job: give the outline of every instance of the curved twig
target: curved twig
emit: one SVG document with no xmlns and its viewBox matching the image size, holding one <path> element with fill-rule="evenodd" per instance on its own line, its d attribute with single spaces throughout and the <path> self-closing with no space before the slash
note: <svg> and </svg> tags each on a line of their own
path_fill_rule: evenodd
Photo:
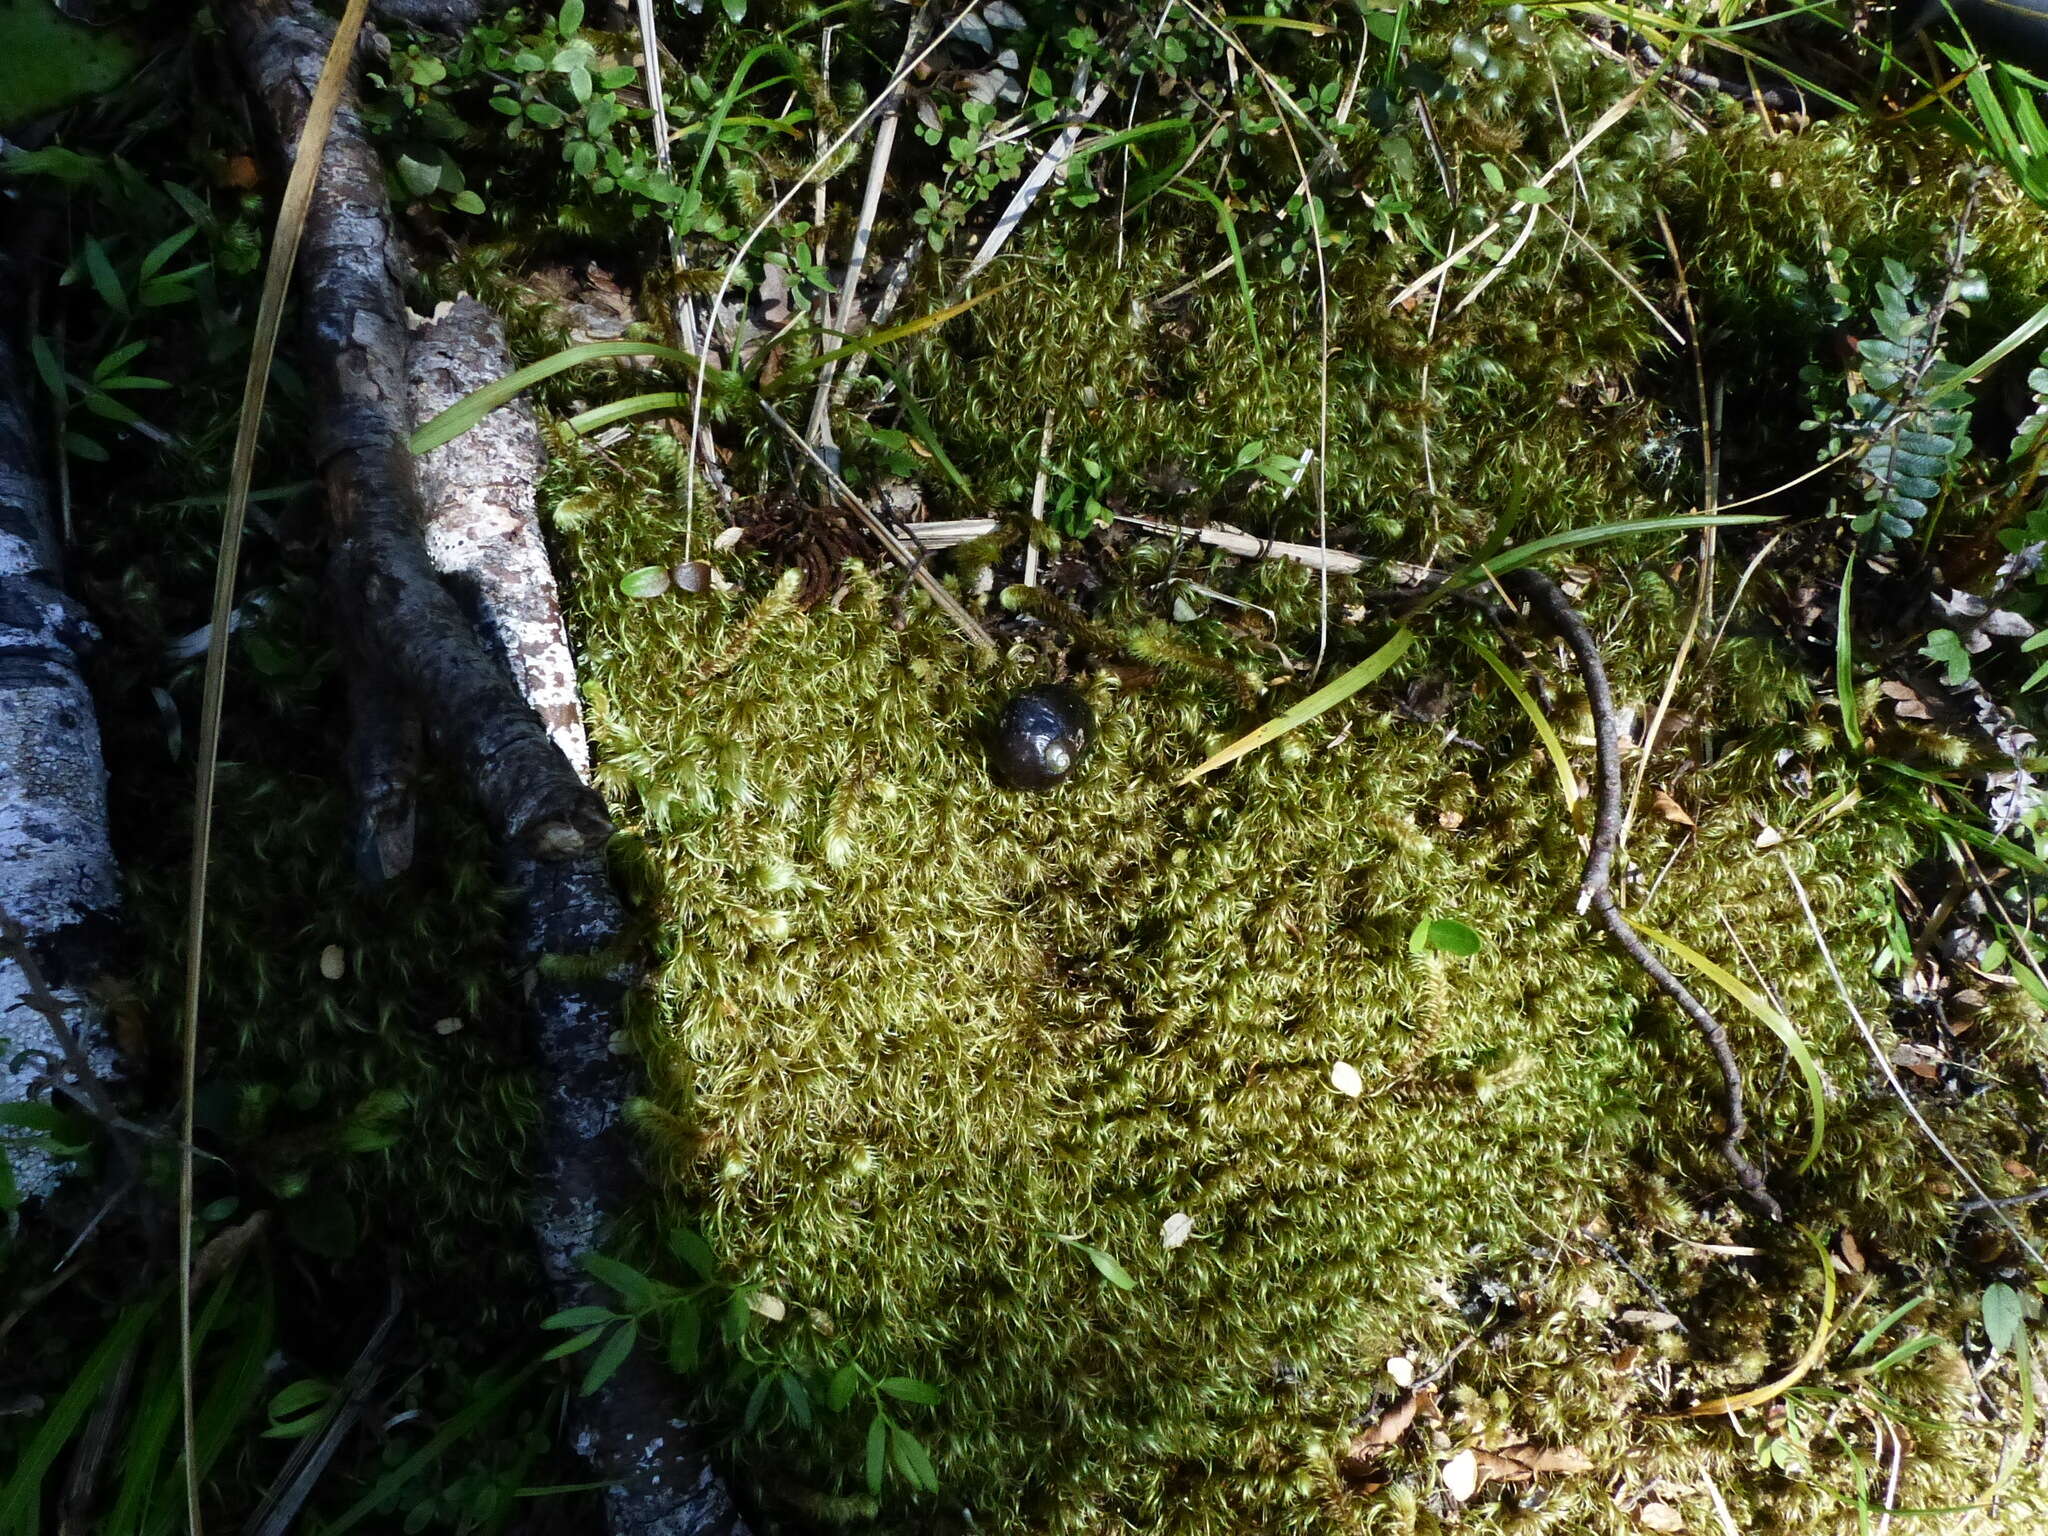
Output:
<svg viewBox="0 0 2048 1536">
<path fill-rule="evenodd" d="M 1587 626 L 1556 583 L 1539 571 L 1526 567 L 1503 576 L 1503 585 L 1548 623 L 1573 652 L 1584 682 L 1595 731 L 1597 765 L 1592 842 L 1580 881 L 1578 910 L 1594 912 L 1614 943 L 1638 965 L 1694 1025 L 1715 1058 L 1723 1080 L 1723 1110 L 1726 1128 L 1718 1149 L 1746 1193 L 1776 1221 L 1783 1211 L 1767 1189 L 1762 1173 L 1740 1148 L 1747 1129 L 1743 1081 L 1725 1028 L 1639 938 L 1617 908 L 1610 890 L 1611 869 L 1622 831 L 1622 776 L 1612 693 L 1598 646 Z"/>
</svg>

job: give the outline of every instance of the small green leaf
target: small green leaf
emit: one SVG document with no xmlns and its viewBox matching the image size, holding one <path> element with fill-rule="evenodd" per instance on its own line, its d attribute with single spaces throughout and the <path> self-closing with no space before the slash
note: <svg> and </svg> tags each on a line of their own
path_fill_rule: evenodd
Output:
<svg viewBox="0 0 2048 1536">
<path fill-rule="evenodd" d="M 1533 185 L 1517 188 L 1513 195 L 1517 201 L 1533 206 L 1547 204 L 1554 200 L 1554 195 L 1549 189 Z"/>
<path fill-rule="evenodd" d="M 1113 1256 L 1100 1248 L 1072 1239 L 1063 1240 L 1083 1252 L 1100 1275 L 1119 1288 L 1127 1291 L 1136 1289 L 1136 1282 Z"/>
<path fill-rule="evenodd" d="M 479 195 L 473 190 L 465 190 L 456 194 L 451 200 L 451 206 L 458 211 L 474 215 L 482 215 L 485 211 L 485 204 Z"/>
<path fill-rule="evenodd" d="M 101 241 L 89 236 L 81 249 L 86 272 L 96 292 L 110 308 L 123 315 L 128 314 L 128 304 L 124 288 Z"/>
<path fill-rule="evenodd" d="M 685 1298 L 672 1303 L 664 1312 L 666 1356 L 671 1369 L 681 1374 L 696 1369 L 700 1357 L 702 1314 L 696 1302 Z"/>
<path fill-rule="evenodd" d="M 626 574 L 620 581 L 620 592 L 626 597 L 640 599 L 659 597 L 668 591 L 673 583 L 667 567 L 651 565 L 638 568 Z"/>
<path fill-rule="evenodd" d="M 557 1344 L 543 1354 L 542 1360 L 551 1360 L 562 1358 L 587 1348 L 604 1334 L 604 1328 L 591 1328 Z"/>
<path fill-rule="evenodd" d="M 303 1412 L 307 1409 L 325 1403 L 334 1394 L 330 1384 L 314 1379 L 306 1378 L 291 1384 L 274 1395 L 266 1409 L 271 1419 L 280 1420 Z"/>
<path fill-rule="evenodd" d="M 601 1253 L 588 1252 L 578 1256 L 578 1263 L 596 1279 L 620 1295 L 630 1309 L 639 1310 L 651 1305 L 655 1298 L 654 1284 L 648 1277 L 632 1267 Z"/>
<path fill-rule="evenodd" d="M 683 1226 L 669 1230 L 667 1244 L 673 1256 L 696 1274 L 702 1280 L 709 1282 L 716 1277 L 716 1259 L 708 1243 L 694 1230 Z"/>
<path fill-rule="evenodd" d="M 791 1415 L 800 1428 L 808 1431 L 814 1423 L 810 1396 L 800 1376 L 793 1370 L 785 1369 L 777 1373 L 776 1378 L 789 1405 Z"/>
<path fill-rule="evenodd" d="M 883 1379 L 876 1384 L 879 1390 L 900 1400 L 928 1406 L 936 1406 L 942 1397 L 937 1388 L 914 1377 L 898 1376 Z"/>
<path fill-rule="evenodd" d="M 1920 654 L 1943 665 L 1945 669 L 1942 681 L 1948 686 L 1958 686 L 1971 676 L 1971 656 L 1964 641 L 1954 630 L 1943 628 L 1932 631 L 1927 638 L 1927 644 L 1920 649 Z"/>
<path fill-rule="evenodd" d="M 419 198 L 427 197 L 439 187 L 441 180 L 441 167 L 401 152 L 397 157 L 397 170 L 401 182 L 412 197 Z"/>
<path fill-rule="evenodd" d="M 2003 1354 L 2011 1351 L 2024 1323 L 2024 1304 L 2018 1292 L 2010 1285 L 1998 1283 L 1988 1287 L 1983 1296 L 1981 1314 L 1987 1338 L 1994 1353 Z"/>
<path fill-rule="evenodd" d="M 584 0 L 565 0 L 557 16 L 557 32 L 564 37 L 572 37 L 581 30 L 585 16 L 585 7 Z"/>
<path fill-rule="evenodd" d="M 543 1320 L 541 1327 L 548 1330 L 581 1329 L 601 1326 L 620 1319 L 620 1315 L 603 1307 L 591 1305 L 576 1307 L 557 1312 Z"/>
<path fill-rule="evenodd" d="M 889 1424 L 885 1416 L 878 1412 L 871 1422 L 868 1430 L 865 1461 L 866 1481 L 871 1495 L 879 1495 L 882 1489 L 884 1476 Z"/>
<path fill-rule="evenodd" d="M 850 1363 L 843 1366 L 832 1376 L 827 1389 L 826 1400 L 829 1410 L 835 1414 L 844 1412 L 851 1402 L 859 1385 L 860 1375 L 858 1366 Z"/>
<path fill-rule="evenodd" d="M 1434 950 L 1465 958 L 1478 954 L 1484 944 L 1480 935 L 1464 923 L 1451 919 L 1421 919 L 1411 932 L 1409 944 L 1411 953 L 1419 955 Z"/>
<path fill-rule="evenodd" d="M 890 1428 L 890 1448 L 892 1458 L 898 1469 L 913 1486 L 925 1492 L 936 1492 L 939 1486 L 934 1467 L 925 1448 L 915 1435 L 901 1426 L 892 1424 Z"/>
<path fill-rule="evenodd" d="M 588 1396 L 600 1389 L 613 1376 L 628 1357 L 635 1341 L 636 1329 L 629 1323 L 617 1325 L 592 1361 L 580 1389 L 581 1395 Z"/>
</svg>

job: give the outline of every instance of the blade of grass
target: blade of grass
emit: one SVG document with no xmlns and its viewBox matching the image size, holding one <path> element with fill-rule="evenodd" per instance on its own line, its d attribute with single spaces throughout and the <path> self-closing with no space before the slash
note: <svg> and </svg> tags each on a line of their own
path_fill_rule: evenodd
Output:
<svg viewBox="0 0 2048 1536">
<path fill-rule="evenodd" d="M 1851 596 L 1855 559 L 1853 552 L 1845 566 L 1839 594 L 1835 648 L 1835 666 L 1838 701 L 1846 741 L 1851 751 L 1860 754 L 1864 745 L 1859 718 L 1860 711 L 1853 683 L 1853 638 L 1851 628 Z"/>
<path fill-rule="evenodd" d="M 350 64 L 367 9 L 367 0 L 348 0 L 334 33 L 302 125 L 278 214 L 256 317 L 233 454 L 216 567 L 200 718 L 195 745 L 194 833 L 188 900 L 184 988 L 178 1198 L 178 1327 L 188 1536 L 202 1536 L 192 1350 L 193 1176 L 199 1022 L 211 838 L 231 620 L 240 549 L 265 398 L 289 284 L 335 113 L 347 85 Z"/>
<path fill-rule="evenodd" d="M 1494 649 L 1476 636 L 1468 634 L 1462 637 L 1498 677 L 1529 719 L 1554 767 L 1568 815 L 1581 797 L 1579 786 L 1567 752 L 1554 727 L 1505 662 Z"/>
<path fill-rule="evenodd" d="M 34 1517 L 40 1505 L 42 1482 L 53 1462 L 78 1429 L 107 1380 L 163 1300 L 162 1292 L 148 1300 L 128 1306 L 82 1365 L 28 1443 L 7 1480 L 4 1497 L 0 1497 L 0 1530 L 35 1529 Z"/>
<path fill-rule="evenodd" d="M 536 1360 L 475 1398 L 449 1418 L 420 1449 L 384 1473 L 368 1492 L 329 1526 L 323 1528 L 323 1536 L 341 1536 L 358 1525 L 425 1468 L 439 1459 L 449 1448 L 465 1438 L 495 1412 L 538 1370 L 543 1362 Z"/>
<path fill-rule="evenodd" d="M 569 418 L 564 424 L 570 432 L 585 434 L 631 417 L 667 411 L 679 411 L 689 404 L 689 395 L 674 390 L 635 395 L 594 407 Z"/>
<path fill-rule="evenodd" d="M 236 1427 L 256 1403 L 265 1377 L 265 1364 L 275 1338 L 275 1294 L 267 1275 L 260 1279 L 260 1295 L 253 1307 L 247 1306 L 248 1296 L 234 1285 L 235 1276 L 229 1274 L 215 1284 L 207 1309 L 211 1322 L 228 1312 L 232 1299 L 233 1346 L 226 1359 L 219 1362 L 199 1415 L 197 1478 L 204 1480 L 227 1447 Z M 145 1530 L 148 1536 L 169 1536 L 179 1516 L 173 1497 L 161 1497 Z M 183 1471 L 182 1461 L 172 1469 L 173 1482 L 159 1494 L 172 1494 Z"/>
<path fill-rule="evenodd" d="M 1598 525 L 1547 536 L 1476 561 L 1454 573 L 1443 586 L 1451 590 L 1479 583 L 1533 563 L 1550 553 L 1632 535 L 1682 531 L 1701 528 L 1749 525 L 1779 521 L 1775 515 L 1714 513 L 1677 515 Z"/>
<path fill-rule="evenodd" d="M 1807 1172 L 1819 1154 L 1826 1128 L 1825 1087 L 1815 1058 L 1791 1021 L 1765 998 L 1722 967 L 1669 934 L 1635 918 L 1624 916 L 1629 926 L 1706 977 L 1778 1037 L 1798 1067 L 1807 1089 L 1812 1123 L 1808 1149 L 1797 1170 Z"/>
<path fill-rule="evenodd" d="M 2048 328 L 2048 304 L 2044 304 L 1981 356 L 1966 365 L 1956 382 L 1961 383 L 1976 380 Z"/>
<path fill-rule="evenodd" d="M 1016 279 L 947 306 L 925 316 L 871 333 L 835 349 L 790 365 L 784 372 L 785 377 L 793 379 L 851 356 L 866 354 L 892 342 L 921 333 L 960 315 L 1015 285 Z"/>
<path fill-rule="evenodd" d="M 1230 264 L 1235 274 L 1240 296 L 1246 312 L 1254 347 L 1260 346 L 1256 307 L 1234 218 L 1221 198 L 1208 188 L 1183 179 L 1168 186 L 1165 190 L 1173 195 L 1193 200 L 1206 201 L 1216 214 L 1219 232 L 1223 235 L 1230 255 Z"/>
<path fill-rule="evenodd" d="M 1820 1318 L 1805 1350 L 1786 1374 L 1772 1382 L 1749 1390 L 1701 1402 L 1673 1417 L 1715 1417 L 1764 1404 L 1782 1395 L 1803 1380 L 1819 1361 L 1832 1332 L 1836 1295 L 1833 1267 L 1825 1248 L 1819 1246 L 1824 1289 Z"/>
<path fill-rule="evenodd" d="M 699 360 L 695 353 L 651 342 L 611 341 L 587 343 L 566 348 L 465 396 L 421 426 L 408 441 L 409 451 L 422 456 L 461 435 L 531 385 L 572 367 L 601 359 L 629 356 L 646 356 L 695 368 Z M 733 376 L 714 367 L 708 371 L 723 382 Z"/>
<path fill-rule="evenodd" d="M 963 496 L 971 500 L 974 494 L 971 486 L 943 448 L 937 432 L 900 371 L 879 356 L 869 359 L 896 387 L 896 399 L 910 421 L 914 434 Z"/>
<path fill-rule="evenodd" d="M 1289 710 L 1228 745 L 1176 781 L 1176 787 L 1182 787 L 1272 741 L 1339 704 L 1388 671 L 1406 653 L 1416 638 L 1414 631 L 1403 624 L 1379 649 Z"/>
</svg>

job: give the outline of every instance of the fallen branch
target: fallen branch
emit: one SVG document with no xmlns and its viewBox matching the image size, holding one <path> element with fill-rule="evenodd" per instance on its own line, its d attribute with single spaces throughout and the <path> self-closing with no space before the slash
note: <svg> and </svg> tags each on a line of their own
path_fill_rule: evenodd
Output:
<svg viewBox="0 0 2048 1536">
<path fill-rule="evenodd" d="M 1740 1148 L 1747 1130 L 1742 1075 L 1724 1026 L 1644 944 L 1617 909 L 1610 888 L 1611 871 L 1623 826 L 1622 774 L 1612 693 L 1596 640 L 1569 601 L 1551 578 L 1532 568 L 1522 568 L 1500 578 L 1510 594 L 1519 597 L 1554 630 L 1573 652 L 1583 679 L 1594 724 L 1597 764 L 1593 837 L 1580 882 L 1578 911 L 1593 910 L 1612 939 L 1684 1013 L 1713 1053 L 1722 1077 L 1725 1130 L 1719 1149 L 1743 1189 L 1776 1221 L 1783 1212 L 1768 1190 L 1762 1174 Z"/>
<path fill-rule="evenodd" d="M 1116 520 L 1154 533 L 1188 539 L 1246 558 L 1279 559 L 1309 567 L 1341 574 L 1355 573 L 1368 564 L 1364 557 L 1314 546 L 1260 538 L 1236 530 L 1213 527 L 1198 528 L 1132 515 L 1119 515 Z"/>
<path fill-rule="evenodd" d="M 106 779 L 92 698 L 83 677 L 82 654 L 95 636 L 83 609 L 61 589 L 58 539 L 27 410 L 25 376 L 8 337 L 0 332 L 0 911 L 6 926 L 0 961 L 0 1105 L 22 1104 L 55 1092 L 86 1102 L 103 1119 L 113 1115 L 103 1082 L 115 1074 L 116 1057 L 90 989 L 102 971 L 118 902 L 119 880 L 107 831 Z M 13 1148 L 8 1156 L 22 1196 L 39 1200 L 56 1187 L 61 1165 L 33 1149 Z M 15 276 L 0 262 L 0 282 Z"/>
<path fill-rule="evenodd" d="M 416 461 L 427 557 L 461 604 L 486 647 L 510 674 L 523 698 L 539 715 L 550 737 L 580 779 L 589 779 L 589 752 L 572 657 L 536 508 L 538 485 L 545 463 L 538 423 L 523 395 L 487 415 L 476 426 Z M 515 369 L 502 322 L 493 311 L 466 294 L 416 324 L 409 351 L 408 378 L 413 420 L 420 424 Z"/>
<path fill-rule="evenodd" d="M 512 947 L 522 970 L 544 1098 L 539 1161 L 529 1209 L 552 1294 L 559 1308 L 606 1304 L 579 1257 L 605 1245 L 610 1223 L 632 1206 L 643 1188 L 623 1107 L 641 1087 L 633 1061 L 613 1051 L 627 978 L 621 965 L 602 962 L 622 947 L 625 921 L 601 854 L 550 863 L 509 848 L 502 859 L 506 882 L 517 895 Z M 578 702 L 576 673 L 534 504 L 545 455 L 530 407 L 515 399 L 419 462 L 429 556 L 456 588 L 481 639 L 544 719 L 566 759 L 587 774 L 589 751 Z M 676 1376 L 639 1350 L 596 1393 L 571 1400 L 572 1440 L 606 1486 L 609 1528 L 642 1536 L 734 1536 L 745 1529 L 701 1442 L 679 1415 Z M 417 328 L 409 364 L 414 415 L 423 420 L 513 368 L 503 324 L 486 306 L 463 297 Z"/>
<path fill-rule="evenodd" d="M 314 452 L 325 484 L 334 537 L 329 573 L 339 623 L 359 656 L 373 659 L 388 680 L 417 706 L 434 742 L 458 763 L 499 840 L 545 858 L 574 858 L 601 847 L 611 830 L 600 799 L 581 780 L 514 685 L 479 642 L 426 556 L 412 456 L 407 452 L 406 332 L 382 167 L 350 98 L 337 113 L 306 223 L 303 249 L 305 361 L 314 400 Z M 280 144 L 293 143 L 308 106 L 329 33 L 324 19 L 301 0 L 231 0 L 222 13 L 243 67 L 267 109 Z"/>
</svg>

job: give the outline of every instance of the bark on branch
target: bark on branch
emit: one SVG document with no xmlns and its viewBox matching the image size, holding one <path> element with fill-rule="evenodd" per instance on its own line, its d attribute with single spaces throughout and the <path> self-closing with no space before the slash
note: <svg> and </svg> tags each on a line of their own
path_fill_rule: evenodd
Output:
<svg viewBox="0 0 2048 1536">
<path fill-rule="evenodd" d="M 94 708 L 83 674 L 82 656 L 94 637 L 89 620 L 61 586 L 59 545 L 27 407 L 25 371 L 0 316 L 0 1104 L 18 1104 L 59 1092 L 110 1114 L 103 1083 L 115 1072 L 115 1055 L 90 988 L 105 967 L 118 897 L 118 875 L 107 836 L 106 780 Z M 55 1187 L 60 1167 L 42 1154 L 17 1148 L 11 1155 L 13 1176 L 24 1198 L 41 1198 Z M 10 266 L 0 257 L 0 292 L 14 287 Z"/>
<path fill-rule="evenodd" d="M 317 408 L 313 442 L 334 528 L 330 575 L 338 618 L 358 656 L 376 661 L 387 679 L 416 704 L 434 742 L 457 762 L 500 840 L 538 858 L 574 858 L 600 848 L 611 830 L 598 797 L 585 786 L 513 683 L 479 643 L 459 605 L 442 585 L 425 552 L 413 459 L 407 448 L 406 327 L 382 168 L 350 96 L 337 113 L 307 221 L 300 260 L 305 362 Z M 330 34 L 318 12 L 296 0 L 229 0 L 222 13 L 243 68 L 266 108 L 282 151 L 296 143 Z"/>
<path fill-rule="evenodd" d="M 505 879 L 519 895 L 513 944 L 525 979 L 544 1096 L 541 1154 L 530 1212 L 552 1291 L 560 1308 L 610 1303 L 577 1260 L 606 1242 L 608 1222 L 630 1207 L 642 1187 L 623 1107 L 639 1087 L 634 1063 L 611 1048 L 623 1020 L 623 915 L 601 855 L 551 863 L 514 854 L 504 858 Z M 534 504 L 544 456 L 530 408 L 516 400 L 420 463 L 429 555 L 469 612 L 479 637 L 543 717 L 565 757 L 587 770 L 588 754 L 571 655 Z M 608 1526 L 615 1536 L 743 1536 L 744 1526 L 697 1433 L 678 1413 L 675 1378 L 641 1349 L 596 1394 L 572 1400 L 571 1437 L 607 1488 Z M 422 421 L 513 368 L 502 325 L 487 307 L 464 296 L 418 326 L 409 363 L 413 417 Z"/>
</svg>

